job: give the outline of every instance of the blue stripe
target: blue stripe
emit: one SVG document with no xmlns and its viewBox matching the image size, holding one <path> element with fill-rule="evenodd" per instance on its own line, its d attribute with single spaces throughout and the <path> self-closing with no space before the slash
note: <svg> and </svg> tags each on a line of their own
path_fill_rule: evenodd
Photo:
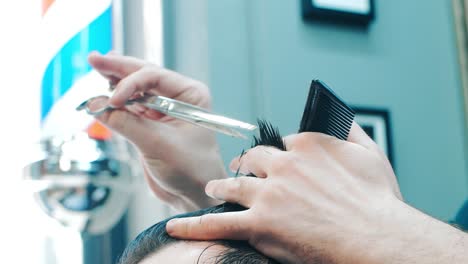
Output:
<svg viewBox="0 0 468 264">
<path fill-rule="evenodd" d="M 41 111 L 41 122 L 46 117 L 55 102 L 59 100 L 71 87 L 77 80 L 91 71 L 91 67 L 86 60 L 89 52 L 95 50 L 101 53 L 106 53 L 112 49 L 112 16 L 111 7 L 110 7 L 85 28 L 70 39 L 54 57 L 48 65 L 42 80 Z"/>
</svg>

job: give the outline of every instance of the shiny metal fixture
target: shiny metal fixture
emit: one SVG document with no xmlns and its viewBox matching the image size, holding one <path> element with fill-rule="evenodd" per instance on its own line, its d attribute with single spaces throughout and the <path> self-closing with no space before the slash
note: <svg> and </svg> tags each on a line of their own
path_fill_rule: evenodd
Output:
<svg viewBox="0 0 468 264">
<path fill-rule="evenodd" d="M 26 187 L 32 190 L 35 200 L 48 215 L 62 224 L 85 234 L 101 234 L 106 232 L 114 226 L 121 218 L 126 210 L 135 185 L 134 178 L 135 173 L 132 159 L 129 154 L 129 144 L 121 140 L 98 140 L 90 138 L 86 133 L 79 133 L 67 138 L 56 138 L 44 139 L 40 144 L 43 155 L 41 159 L 26 166 L 23 171 Z"/>
</svg>

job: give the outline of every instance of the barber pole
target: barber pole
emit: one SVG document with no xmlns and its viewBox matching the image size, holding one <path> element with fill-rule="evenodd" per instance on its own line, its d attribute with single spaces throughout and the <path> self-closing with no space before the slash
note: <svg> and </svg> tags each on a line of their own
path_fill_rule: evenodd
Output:
<svg viewBox="0 0 468 264">
<path fill-rule="evenodd" d="M 41 88 L 41 115 L 42 137 L 68 136 L 78 131 L 86 129 L 91 126 L 100 126 L 90 117 L 76 112 L 73 107 L 88 98 L 97 94 L 107 93 L 107 82 L 91 68 L 87 61 L 88 54 L 92 51 L 97 51 L 101 53 L 108 53 L 112 48 L 112 0 L 43 0 L 42 13 L 41 36 L 40 69 L 43 73 Z M 95 136 L 109 136 L 108 131 L 101 130 L 104 134 Z"/>
<path fill-rule="evenodd" d="M 125 224 L 121 219 L 125 212 L 133 189 L 132 149 L 128 143 L 83 112 L 76 111 L 76 107 L 85 100 L 95 95 L 110 94 L 108 81 L 91 68 L 87 61 L 90 52 L 95 51 L 105 54 L 113 49 L 114 37 L 115 11 L 112 0 L 42 0 L 42 15 L 38 57 L 39 65 L 38 70 L 42 72 L 41 91 L 41 144 L 42 158 L 24 167 L 24 177 L 33 186 L 34 198 L 43 211 L 67 230 L 53 235 L 57 263 L 114 263 L 116 257 L 121 251 L 125 241 Z M 77 234 L 77 239 L 71 234 Z"/>
</svg>

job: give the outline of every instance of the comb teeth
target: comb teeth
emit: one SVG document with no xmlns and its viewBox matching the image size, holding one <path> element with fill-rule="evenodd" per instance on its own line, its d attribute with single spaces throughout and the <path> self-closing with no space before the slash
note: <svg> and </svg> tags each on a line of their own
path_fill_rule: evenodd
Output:
<svg viewBox="0 0 468 264">
<path fill-rule="evenodd" d="M 319 80 L 313 80 L 310 89 L 300 126 L 299 133 L 304 132 L 318 132 L 337 137 L 339 139 L 346 141 L 354 119 L 355 112 L 333 93 L 329 87 Z"/>
</svg>

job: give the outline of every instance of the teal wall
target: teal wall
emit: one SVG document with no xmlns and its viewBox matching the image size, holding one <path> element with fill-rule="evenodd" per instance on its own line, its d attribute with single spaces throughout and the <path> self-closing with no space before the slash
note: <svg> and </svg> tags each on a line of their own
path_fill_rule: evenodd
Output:
<svg viewBox="0 0 468 264">
<path fill-rule="evenodd" d="M 346 101 L 354 105 L 388 108 L 391 113 L 394 155 L 397 173 L 404 197 L 412 205 L 443 220 L 450 219 L 468 196 L 468 178 L 465 163 L 465 139 L 463 103 L 450 1 L 409 1 L 403 0 L 377 1 L 376 19 L 367 31 L 353 28 L 318 23 L 312 24 L 304 23 L 300 16 L 300 0 L 165 0 L 164 7 L 166 66 L 206 82 L 212 90 L 214 98 L 214 109 L 218 112 L 252 122 L 258 117 L 265 117 L 279 126 L 283 134 L 294 133 L 297 129 L 311 78 L 323 79 Z M 250 143 L 219 135 L 223 155 L 226 162 Z"/>
</svg>

